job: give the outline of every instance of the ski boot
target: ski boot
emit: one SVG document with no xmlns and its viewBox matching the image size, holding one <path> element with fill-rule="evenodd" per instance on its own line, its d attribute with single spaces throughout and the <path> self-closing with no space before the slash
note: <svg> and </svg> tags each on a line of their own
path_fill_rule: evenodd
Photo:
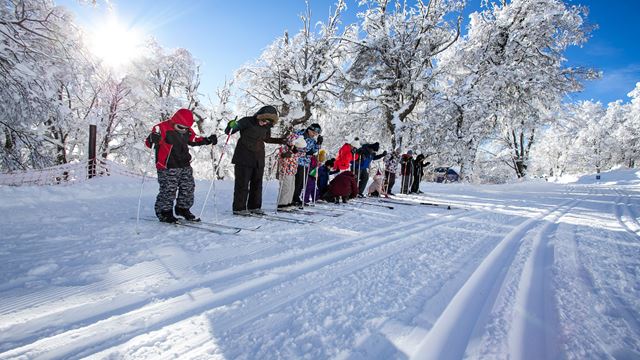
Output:
<svg viewBox="0 0 640 360">
<path fill-rule="evenodd" d="M 191 213 L 189 209 L 175 207 L 175 214 L 178 216 L 182 217 L 186 220 L 194 222 L 198 222 L 201 220 L 200 219 L 196 217 L 193 213 Z"/>
<path fill-rule="evenodd" d="M 157 214 L 157 216 L 160 222 L 169 223 L 177 223 L 178 219 L 173 215 L 173 211 L 169 210 L 170 211 L 164 211 Z"/>
</svg>

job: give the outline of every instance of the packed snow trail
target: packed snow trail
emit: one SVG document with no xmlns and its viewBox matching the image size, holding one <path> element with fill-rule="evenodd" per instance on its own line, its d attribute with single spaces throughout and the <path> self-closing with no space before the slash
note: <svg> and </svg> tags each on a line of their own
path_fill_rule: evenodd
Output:
<svg viewBox="0 0 640 360">
<path fill-rule="evenodd" d="M 574 184 L 528 183 L 494 186 L 423 184 L 424 195 L 408 195 L 406 201 L 448 203 L 453 209 L 431 206 L 370 207 L 356 202 L 339 206 L 340 217 L 291 213 L 286 216 L 325 220 L 316 224 L 296 224 L 230 216 L 224 208 L 218 221 L 226 225 L 260 229 L 233 235 L 217 235 L 196 229 L 167 227 L 148 222 L 139 224 L 140 237 L 135 235 L 130 214 L 122 214 L 122 206 L 136 210 L 139 181 L 114 177 L 68 187 L 0 187 L 4 202 L 0 207 L 7 214 L 0 249 L 0 359 L 119 358 L 151 359 L 174 358 L 347 358 L 351 359 L 426 358 L 571 358 L 600 357 L 637 358 L 640 354 L 640 284 L 637 272 L 640 260 L 640 182 L 631 173 L 623 173 L 620 181 L 601 184 L 581 180 Z M 151 214 L 156 188 L 150 185 L 143 195 L 143 215 Z M 218 188 L 218 204 L 230 204 L 232 183 L 222 182 Z M 265 207 L 273 209 L 278 188 L 266 185 Z M 205 185 L 197 186 L 196 201 L 204 197 Z"/>
</svg>

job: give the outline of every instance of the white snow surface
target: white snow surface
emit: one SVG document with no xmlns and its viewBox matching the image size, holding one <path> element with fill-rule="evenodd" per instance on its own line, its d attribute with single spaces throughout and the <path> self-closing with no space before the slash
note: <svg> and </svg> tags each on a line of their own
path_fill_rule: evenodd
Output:
<svg viewBox="0 0 640 360">
<path fill-rule="evenodd" d="M 70 186 L 0 187 L 2 217 L 0 234 L 0 359 L 409 359 L 536 359 L 640 359 L 640 173 L 631 169 L 603 173 L 599 182 L 590 174 L 571 183 L 525 182 L 505 185 L 421 184 L 424 194 L 405 196 L 406 203 L 435 202 L 452 206 L 386 204 L 395 209 L 354 203 L 336 207 L 339 211 L 315 210 L 327 215 L 286 214 L 291 217 L 323 221 L 312 224 L 297 224 L 231 216 L 232 182 L 216 182 L 215 203 L 212 196 L 203 214 L 203 220 L 245 227 L 260 226 L 257 231 L 244 230 L 234 235 L 220 235 L 199 229 L 135 220 L 141 179 L 114 175 Z M 152 217 L 157 183 L 148 177 L 142 195 L 142 217 Z M 277 182 L 266 182 L 263 208 L 274 209 L 277 195 Z M 194 213 L 199 214 L 210 182 L 198 181 Z"/>
</svg>

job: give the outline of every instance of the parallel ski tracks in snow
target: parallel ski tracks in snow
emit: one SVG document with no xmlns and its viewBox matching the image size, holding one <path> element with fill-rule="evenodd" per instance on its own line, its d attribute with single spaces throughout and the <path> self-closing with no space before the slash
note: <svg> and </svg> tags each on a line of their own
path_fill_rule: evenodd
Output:
<svg viewBox="0 0 640 360">
<path fill-rule="evenodd" d="M 568 200 L 542 214 L 524 221 L 507 234 L 488 256 L 481 263 L 455 295 L 433 325 L 412 356 L 417 359 L 457 359 L 466 356 L 478 356 L 484 349 L 474 349 L 471 339 L 482 335 L 487 321 L 496 316 L 508 316 L 505 311 L 515 311 L 513 321 L 513 332 L 506 340 L 509 353 L 521 358 L 546 358 L 544 352 L 547 348 L 548 333 L 539 321 L 546 321 L 549 313 L 544 301 L 548 286 L 552 250 L 546 240 L 554 230 L 556 222 L 580 200 Z M 523 264 L 517 265 L 513 263 L 526 240 L 533 238 L 531 251 Z M 524 266 L 517 281 L 512 276 L 518 276 L 514 266 Z M 544 326 L 556 326 L 547 322 Z M 502 314 L 491 315 L 495 311 Z"/>
<path fill-rule="evenodd" d="M 365 252 L 383 248 L 394 242 L 393 251 L 382 251 L 374 258 L 387 257 L 422 240 L 420 236 L 432 229 L 471 216 L 452 212 L 440 219 L 419 219 L 370 232 L 360 236 L 326 242 L 298 251 L 294 251 L 239 266 L 202 275 L 199 281 L 182 283 L 165 292 L 157 294 L 153 299 L 140 299 L 137 303 L 113 309 L 103 315 L 103 320 L 95 319 L 96 312 L 86 311 L 93 315 L 87 326 L 81 318 L 47 329 L 45 324 L 41 324 L 44 328 L 40 334 L 33 334 L 27 338 L 5 339 L 17 344 L 29 343 L 0 355 L 0 358 L 16 356 L 55 358 L 81 357 L 123 342 L 141 333 L 160 328 L 190 316 L 233 302 L 260 291 L 271 288 Z M 311 291 L 302 286 L 295 290 L 295 296 L 290 292 L 285 292 L 282 298 L 273 300 L 268 306 L 262 305 L 249 311 L 240 319 L 236 317 L 227 323 L 227 327 L 248 321 L 271 308 Z M 345 267 L 344 272 L 352 272 L 370 263 L 359 260 Z"/>
</svg>

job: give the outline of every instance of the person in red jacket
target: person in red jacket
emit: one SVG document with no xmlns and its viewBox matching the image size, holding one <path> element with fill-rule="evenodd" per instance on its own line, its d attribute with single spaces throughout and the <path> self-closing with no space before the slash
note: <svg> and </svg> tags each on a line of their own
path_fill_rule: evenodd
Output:
<svg viewBox="0 0 640 360">
<path fill-rule="evenodd" d="M 337 203 L 342 199 L 342 203 L 346 203 L 349 198 L 355 198 L 358 194 L 358 187 L 355 179 L 355 175 L 350 170 L 346 170 L 337 175 L 333 180 L 331 180 L 325 193 L 324 197 L 325 201 Z"/>
<path fill-rule="evenodd" d="M 347 142 L 339 149 L 338 154 L 335 159 L 334 168 L 335 170 L 342 171 L 350 169 L 351 165 L 357 161 L 359 155 L 355 152 L 360 146 L 359 138 L 355 137 L 354 139 Z"/>
<path fill-rule="evenodd" d="M 198 137 L 191 128 L 194 122 L 192 112 L 187 109 L 179 109 L 170 119 L 157 124 L 153 128 L 151 134 L 145 139 L 145 145 L 155 150 L 156 165 L 159 185 L 159 191 L 155 204 L 155 213 L 161 222 L 173 223 L 179 221 L 174 215 L 174 200 L 175 202 L 175 215 L 179 216 L 191 221 L 200 221 L 197 217 L 190 212 L 194 199 L 195 182 L 193 176 L 193 170 L 190 164 L 191 157 L 188 146 L 214 145 L 218 142 L 215 134 L 207 137 Z"/>
</svg>

